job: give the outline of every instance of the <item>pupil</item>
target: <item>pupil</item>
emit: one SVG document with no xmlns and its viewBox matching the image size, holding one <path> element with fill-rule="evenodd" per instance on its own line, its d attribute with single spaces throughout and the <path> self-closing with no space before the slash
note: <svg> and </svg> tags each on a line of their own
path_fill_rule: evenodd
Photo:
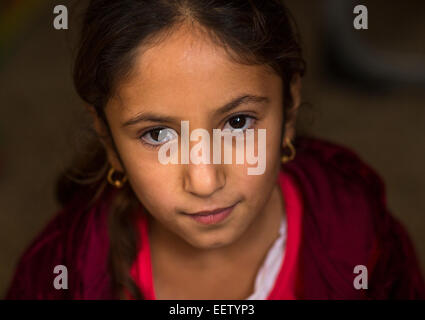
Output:
<svg viewBox="0 0 425 320">
<path fill-rule="evenodd" d="M 153 140 L 158 141 L 159 141 L 159 137 L 160 139 L 161 131 L 164 129 L 155 129 L 151 132 L 151 136 Z"/>
<path fill-rule="evenodd" d="M 241 128 L 245 125 L 245 121 L 246 122 L 244 117 L 237 116 L 239 117 L 234 117 L 230 122 L 231 126 L 234 128 Z"/>
</svg>

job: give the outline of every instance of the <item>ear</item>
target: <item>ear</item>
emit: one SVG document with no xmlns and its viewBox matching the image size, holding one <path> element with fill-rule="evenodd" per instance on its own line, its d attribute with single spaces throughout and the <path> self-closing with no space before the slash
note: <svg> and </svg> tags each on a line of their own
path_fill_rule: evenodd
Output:
<svg viewBox="0 0 425 320">
<path fill-rule="evenodd" d="M 291 81 L 290 88 L 290 93 L 292 97 L 292 106 L 290 106 L 286 113 L 287 118 L 285 121 L 285 136 L 283 137 L 283 141 L 289 138 L 292 142 L 295 137 L 295 130 L 298 111 L 301 103 L 301 94 L 302 84 L 301 77 L 298 73 L 293 76 Z"/>
<path fill-rule="evenodd" d="M 93 127 L 106 151 L 108 159 L 108 161 L 113 168 L 118 171 L 122 172 L 124 171 L 122 166 L 113 147 L 112 137 L 110 135 L 105 123 L 101 119 L 97 114 L 93 106 L 88 106 L 86 107 L 90 114 L 93 122 Z"/>
</svg>

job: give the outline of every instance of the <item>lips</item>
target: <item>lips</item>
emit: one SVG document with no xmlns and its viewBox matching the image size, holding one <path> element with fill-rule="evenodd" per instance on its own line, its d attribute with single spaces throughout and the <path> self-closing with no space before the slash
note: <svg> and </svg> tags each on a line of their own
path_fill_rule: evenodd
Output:
<svg viewBox="0 0 425 320">
<path fill-rule="evenodd" d="M 204 216 L 216 214 L 222 212 L 235 206 L 236 204 L 233 205 L 228 207 L 222 208 L 217 209 L 209 211 L 202 211 L 194 213 L 188 213 L 189 215 L 193 215 Z"/>
<path fill-rule="evenodd" d="M 190 214 L 185 213 L 188 216 L 199 223 L 206 225 L 215 224 L 216 224 L 226 219 L 232 212 L 234 208 L 239 202 L 238 202 L 233 205 L 229 207 L 216 209 L 212 210 L 202 211 Z"/>
</svg>

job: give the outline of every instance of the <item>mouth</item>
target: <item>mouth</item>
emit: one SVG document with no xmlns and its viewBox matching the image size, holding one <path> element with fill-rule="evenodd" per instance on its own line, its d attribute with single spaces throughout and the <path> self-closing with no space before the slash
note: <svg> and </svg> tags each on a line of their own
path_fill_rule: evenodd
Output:
<svg viewBox="0 0 425 320">
<path fill-rule="evenodd" d="M 216 224 L 226 219 L 232 212 L 234 208 L 239 202 L 239 201 L 233 205 L 229 207 L 223 208 L 218 208 L 218 209 L 202 211 L 194 213 L 185 213 L 185 215 L 189 216 L 189 217 L 202 224 L 210 225 L 211 224 Z"/>
</svg>

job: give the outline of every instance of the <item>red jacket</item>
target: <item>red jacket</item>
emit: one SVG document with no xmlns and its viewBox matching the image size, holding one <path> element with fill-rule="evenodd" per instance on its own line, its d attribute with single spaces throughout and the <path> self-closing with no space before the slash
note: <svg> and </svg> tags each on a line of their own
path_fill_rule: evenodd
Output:
<svg viewBox="0 0 425 320">
<path fill-rule="evenodd" d="M 425 299 L 425 286 L 413 246 L 404 228 L 389 212 L 386 203 L 384 184 L 379 176 L 348 149 L 319 139 L 298 137 L 295 142 L 297 154 L 294 160 L 284 165 L 283 170 L 296 182 L 303 201 L 303 212 L 300 221 L 300 243 L 297 255 L 297 271 L 295 279 L 295 299 Z M 87 208 L 87 200 L 83 193 L 79 193 L 57 214 L 26 250 L 19 261 L 6 299 L 116 299 L 111 290 L 107 260 L 109 241 L 106 221 L 108 202 L 118 190 L 108 186 L 101 197 L 91 207 Z M 65 265 L 68 270 L 68 290 L 56 290 L 52 283 L 56 276 L 53 272 L 55 265 Z M 352 272 L 356 265 L 365 265 L 368 270 L 368 289 L 355 290 L 353 283 L 356 274 Z"/>
</svg>

